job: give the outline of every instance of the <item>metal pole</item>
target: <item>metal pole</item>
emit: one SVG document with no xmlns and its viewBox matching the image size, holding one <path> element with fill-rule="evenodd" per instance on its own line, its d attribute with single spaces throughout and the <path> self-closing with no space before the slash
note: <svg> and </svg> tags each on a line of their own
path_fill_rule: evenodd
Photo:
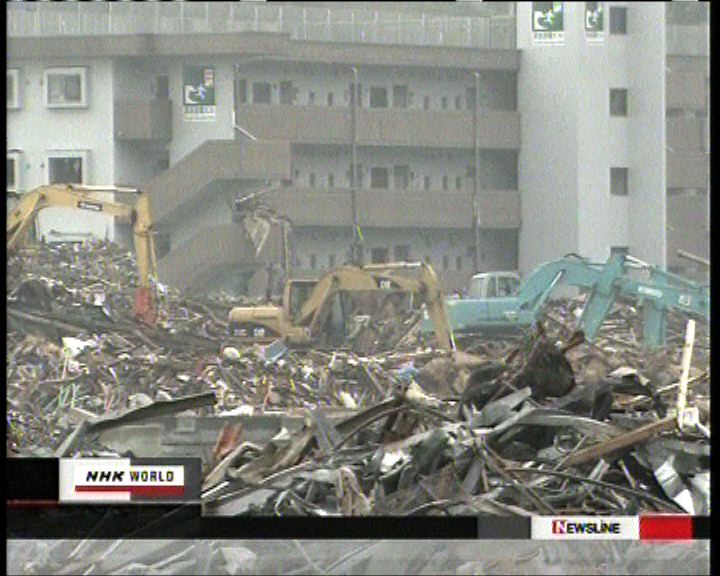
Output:
<svg viewBox="0 0 720 576">
<path fill-rule="evenodd" d="M 353 236 L 352 257 L 353 263 L 360 265 L 359 243 L 356 202 L 357 174 L 356 149 L 356 109 L 358 97 L 358 73 L 357 68 L 352 66 L 353 78 L 353 83 L 351 103 L 351 163 L 352 167 L 351 172 L 351 206 L 353 225 Z"/>
<path fill-rule="evenodd" d="M 478 133 L 479 125 L 479 73 L 474 71 L 475 81 L 474 124 L 474 141 L 475 159 L 474 182 L 474 211 L 475 251 L 475 272 L 479 272 L 480 264 L 481 247 L 480 230 L 480 197 L 479 174 L 480 169 L 479 140 Z"/>
</svg>

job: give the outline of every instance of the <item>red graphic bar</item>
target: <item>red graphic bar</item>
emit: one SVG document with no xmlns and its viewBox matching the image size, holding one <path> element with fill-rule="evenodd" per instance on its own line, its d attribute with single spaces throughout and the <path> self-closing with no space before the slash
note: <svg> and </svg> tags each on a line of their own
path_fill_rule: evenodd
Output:
<svg viewBox="0 0 720 576">
<path fill-rule="evenodd" d="M 690 516 L 640 516 L 640 540 L 692 540 L 694 535 L 693 532 L 693 518 Z"/>
<path fill-rule="evenodd" d="M 75 492 L 92 493 L 124 492 L 128 492 L 132 495 L 145 496 L 180 497 L 184 495 L 185 491 L 185 486 L 147 486 L 127 485 L 97 486 L 93 485 L 91 486 L 75 486 Z"/>
</svg>

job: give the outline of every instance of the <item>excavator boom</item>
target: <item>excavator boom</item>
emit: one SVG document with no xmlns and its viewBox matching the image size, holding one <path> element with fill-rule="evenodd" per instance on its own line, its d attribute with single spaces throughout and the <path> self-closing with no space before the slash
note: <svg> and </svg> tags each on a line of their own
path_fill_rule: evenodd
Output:
<svg viewBox="0 0 720 576">
<path fill-rule="evenodd" d="M 157 266 L 152 229 L 152 222 L 149 199 L 139 191 L 114 187 L 87 186 L 79 186 L 64 184 L 55 184 L 40 187 L 23 195 L 18 203 L 8 215 L 6 230 L 6 245 L 8 253 L 15 251 L 22 245 L 37 214 L 43 209 L 53 207 L 71 208 L 107 214 L 132 224 L 140 285 L 135 298 L 135 314 L 147 324 L 154 325 L 157 318 L 150 280 L 151 276 L 157 279 Z M 103 192 L 130 193 L 139 197 L 134 206 L 101 200 L 90 193 Z"/>
<path fill-rule="evenodd" d="M 510 331 L 529 327 L 538 319 L 550 294 L 559 283 L 589 290 L 589 296 L 579 321 L 579 327 L 584 333 L 587 340 L 592 341 L 611 309 L 616 298 L 620 296 L 636 299 L 642 304 L 644 323 L 643 337 L 646 346 L 653 348 L 665 345 L 666 312 L 671 309 L 709 319 L 709 289 L 626 255 L 614 255 L 604 263 L 594 263 L 578 257 L 570 256 L 540 265 L 522 284 L 516 297 L 452 300 L 446 302 L 450 325 L 455 331 L 465 332 Z M 648 278 L 639 278 L 626 273 L 632 269 L 645 274 Z M 433 330 L 427 321 L 422 328 L 427 332 Z"/>
</svg>

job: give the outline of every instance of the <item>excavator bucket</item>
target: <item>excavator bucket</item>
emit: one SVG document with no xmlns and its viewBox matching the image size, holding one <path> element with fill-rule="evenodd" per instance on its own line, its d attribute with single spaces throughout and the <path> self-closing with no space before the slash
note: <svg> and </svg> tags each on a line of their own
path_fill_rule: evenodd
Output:
<svg viewBox="0 0 720 576">
<path fill-rule="evenodd" d="M 142 287 L 137 289 L 135 295 L 133 311 L 136 317 L 141 321 L 150 327 L 154 327 L 157 321 L 158 316 L 153 294 L 150 288 Z"/>
</svg>

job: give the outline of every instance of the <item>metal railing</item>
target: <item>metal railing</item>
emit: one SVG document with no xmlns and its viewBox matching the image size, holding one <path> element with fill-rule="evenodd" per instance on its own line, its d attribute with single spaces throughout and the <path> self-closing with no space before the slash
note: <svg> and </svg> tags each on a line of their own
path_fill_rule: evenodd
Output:
<svg viewBox="0 0 720 576">
<path fill-rule="evenodd" d="M 468 16 L 464 17 L 340 8 L 326 9 L 237 2 L 51 2 L 7 2 L 6 7 L 8 37 L 73 36 L 132 34 L 223 33 L 249 31 L 284 33 L 295 39 L 336 42 L 425 45 L 512 49 L 516 48 L 514 16 Z"/>
</svg>

